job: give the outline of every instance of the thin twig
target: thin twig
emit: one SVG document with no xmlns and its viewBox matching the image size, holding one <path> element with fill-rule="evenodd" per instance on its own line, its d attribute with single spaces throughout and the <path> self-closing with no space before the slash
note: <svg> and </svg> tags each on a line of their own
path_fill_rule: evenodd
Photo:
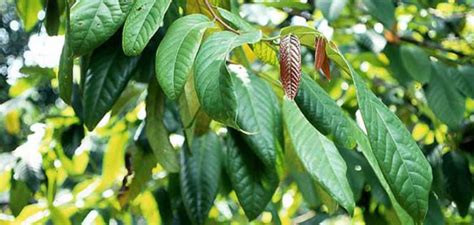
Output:
<svg viewBox="0 0 474 225">
<path fill-rule="evenodd" d="M 206 6 L 214 18 L 216 20 L 221 24 L 228 30 L 233 32 L 237 34 L 241 34 L 236 30 L 234 29 L 225 22 L 216 14 L 212 8 L 211 3 L 210 5 L 209 0 L 204 0 Z"/>
</svg>

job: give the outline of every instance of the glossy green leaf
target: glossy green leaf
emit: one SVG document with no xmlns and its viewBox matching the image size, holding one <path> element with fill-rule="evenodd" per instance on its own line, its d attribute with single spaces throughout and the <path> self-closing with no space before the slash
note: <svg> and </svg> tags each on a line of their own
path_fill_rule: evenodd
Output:
<svg viewBox="0 0 474 225">
<path fill-rule="evenodd" d="M 71 36 L 70 34 L 71 45 L 74 55 L 80 56 L 90 52 L 109 39 L 122 25 L 133 3 L 133 0 L 81 0 L 72 6 L 71 11 Z"/>
<path fill-rule="evenodd" d="M 431 168 L 420 149 L 412 138 L 410 134 L 398 117 L 397 117 L 369 90 L 360 76 L 353 71 L 352 75 L 356 89 L 359 106 L 372 149 L 374 155 L 387 182 L 395 197 L 402 207 L 417 221 L 422 221 L 425 216 L 428 206 L 428 196 L 432 180 Z"/>
<path fill-rule="evenodd" d="M 394 3 L 390 0 L 361 0 L 368 11 L 368 12 L 383 24 L 387 29 L 391 29 L 395 22 L 396 22 L 395 15 L 395 10 Z"/>
<path fill-rule="evenodd" d="M 95 50 L 91 57 L 89 67 L 87 71 L 86 80 L 84 88 L 83 105 L 84 107 L 83 112 L 85 124 L 89 130 L 94 129 L 97 124 L 102 118 L 112 107 L 126 86 L 131 76 L 137 62 L 139 58 L 133 58 L 125 56 L 120 48 L 116 46 L 120 44 L 113 38 L 99 48 Z"/>
<path fill-rule="evenodd" d="M 437 117 L 444 123 L 446 123 L 450 128 L 455 129 L 459 128 L 461 124 L 464 115 L 465 105 L 465 98 L 456 89 L 454 85 L 449 85 L 450 81 L 448 71 L 446 67 L 438 63 L 434 65 L 433 70 L 436 71 L 432 74 L 433 78 L 428 84 L 425 91 L 427 101 L 429 106 Z"/>
<path fill-rule="evenodd" d="M 329 95 L 314 81 L 308 76 L 304 74 L 301 81 L 299 90 L 297 95 L 295 101 L 301 111 L 312 125 L 321 132 L 326 135 L 333 134 L 336 143 L 347 148 L 352 149 L 356 143 L 356 139 L 353 134 L 355 129 L 354 125 L 349 118 Z"/>
<path fill-rule="evenodd" d="M 470 205 L 473 197 L 472 182 L 472 175 L 469 168 L 469 164 L 468 160 L 465 156 L 460 153 L 456 151 L 452 151 L 442 156 L 443 158 L 442 167 L 448 193 L 456 205 L 459 213 L 462 217 L 466 216 L 468 214 Z"/>
<path fill-rule="evenodd" d="M 46 7 L 45 14 L 46 12 L 45 19 L 45 27 L 48 35 L 51 36 L 57 35 L 59 30 L 60 22 L 60 7 L 57 0 L 47 0 L 46 3 Z M 61 0 L 58 1 L 62 1 L 63 0 Z"/>
<path fill-rule="evenodd" d="M 347 3 L 347 0 L 320 0 L 315 2 L 317 8 L 321 10 L 325 18 L 329 21 L 333 21 L 338 18 L 343 9 Z"/>
<path fill-rule="evenodd" d="M 197 94 L 203 110 L 213 119 L 227 125 L 237 127 L 236 122 L 236 112 L 237 104 L 236 95 L 233 86 L 233 78 L 227 70 L 226 59 L 231 50 L 246 43 L 256 43 L 261 37 L 261 32 L 255 32 L 239 35 L 226 31 L 213 33 L 203 44 L 197 55 L 195 65 L 195 85 Z"/>
<path fill-rule="evenodd" d="M 431 63 L 429 57 L 424 50 L 419 47 L 410 45 L 402 45 L 400 49 L 400 55 L 403 65 L 406 69 L 409 74 L 413 79 L 422 83 L 426 83 L 426 82 L 430 81 L 432 72 Z"/>
<path fill-rule="evenodd" d="M 183 201 L 187 212 L 190 218 L 197 224 L 203 224 L 208 217 L 208 213 L 212 206 L 218 191 L 219 178 L 222 169 L 221 165 L 223 146 L 220 139 L 216 134 L 210 132 L 205 135 L 194 138 L 191 148 L 186 148 L 187 144 L 183 145 L 185 146 L 181 153 L 181 163 L 180 184 Z"/>
<path fill-rule="evenodd" d="M 264 164 L 255 154 L 242 138 L 243 135 L 232 129 L 229 136 L 226 141 L 227 145 L 226 165 L 227 173 L 229 174 L 232 186 L 245 213 L 249 220 L 253 220 L 254 219 L 263 212 L 270 201 L 279 183 L 278 176 L 274 168 L 266 166 Z"/>
<path fill-rule="evenodd" d="M 354 197 L 347 179 L 345 175 L 347 168 L 343 159 L 339 154 L 337 149 L 334 144 L 311 125 L 300 111 L 295 103 L 286 97 L 283 102 L 283 113 L 286 126 L 294 148 L 298 156 L 305 168 L 312 176 L 323 188 L 333 198 L 351 214 L 352 214 L 355 206 Z"/>
<path fill-rule="evenodd" d="M 159 164 L 163 166 L 164 169 L 171 173 L 175 172 L 179 172 L 179 162 L 177 153 L 174 149 L 169 140 L 169 135 L 163 122 L 165 103 L 164 105 L 165 97 L 157 83 L 154 79 L 150 83 L 148 89 L 148 94 L 146 100 L 146 135 L 156 158 Z"/>
<path fill-rule="evenodd" d="M 199 49 L 204 32 L 206 29 L 215 25 L 205 16 L 198 14 L 188 15 L 177 20 L 171 25 L 159 46 L 156 55 L 156 76 L 165 94 L 172 100 L 174 100 L 180 96 L 183 90 L 184 86 L 191 71 L 194 61 Z"/>
<path fill-rule="evenodd" d="M 126 55 L 132 56 L 139 55 L 159 28 L 163 25 L 164 16 L 171 3 L 171 0 L 136 0 L 125 22 L 123 31 L 122 44 L 123 50 Z"/>
<path fill-rule="evenodd" d="M 230 74 L 240 78 L 235 80 L 235 90 L 237 99 L 239 100 L 237 108 L 237 118 L 238 126 L 250 134 L 243 137 L 251 149 L 260 159 L 264 164 L 270 167 L 274 167 L 276 163 L 276 157 L 280 142 L 277 138 L 281 136 L 282 129 L 281 122 L 281 114 L 276 96 L 269 85 L 255 75 L 250 75 L 243 68 L 235 69 L 234 64 Z M 240 70 L 235 74 L 236 70 Z"/>
<path fill-rule="evenodd" d="M 38 22 L 38 13 L 42 10 L 43 6 L 41 2 L 42 1 L 21 0 L 17 0 L 16 3 L 16 8 L 18 12 L 19 17 L 20 17 L 26 32 L 30 32 Z"/>
<path fill-rule="evenodd" d="M 58 81 L 59 95 L 62 100 L 68 104 L 71 104 L 72 97 L 73 81 L 73 70 L 74 60 L 71 49 L 69 43 L 66 38 L 62 51 L 60 58 L 58 73 Z"/>
<path fill-rule="evenodd" d="M 72 49 L 70 43 L 70 21 L 69 16 L 70 12 L 69 5 L 68 1 L 66 1 L 66 27 L 65 40 L 64 44 L 60 58 L 58 73 L 58 82 L 59 94 L 60 98 L 68 104 L 71 104 L 72 99 L 73 83 L 73 73 L 74 59 Z"/>
<path fill-rule="evenodd" d="M 221 16 L 235 28 L 242 31 L 246 32 L 250 32 L 258 30 L 249 23 L 239 16 L 226 10 L 222 8 L 218 8 L 218 10 Z"/>
</svg>

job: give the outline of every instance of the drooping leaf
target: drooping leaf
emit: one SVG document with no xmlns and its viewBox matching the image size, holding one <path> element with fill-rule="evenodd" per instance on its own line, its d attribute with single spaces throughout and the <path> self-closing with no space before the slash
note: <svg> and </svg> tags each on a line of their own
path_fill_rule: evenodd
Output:
<svg viewBox="0 0 474 225">
<path fill-rule="evenodd" d="M 285 93 L 291 100 L 294 99 L 298 92 L 299 85 L 301 77 L 301 51 L 300 42 L 298 38 L 294 35 L 290 34 L 282 38 L 280 44 L 280 79 L 283 85 Z"/>
<path fill-rule="evenodd" d="M 10 196 L 9 196 L 13 201 L 10 202 L 9 207 L 12 212 L 13 216 L 18 216 L 24 207 L 29 204 L 30 201 L 33 196 L 33 192 L 28 188 L 27 184 L 23 181 L 16 180 L 12 178 L 11 181 Z"/>
<path fill-rule="evenodd" d="M 150 83 L 148 89 L 148 94 L 146 100 L 146 135 L 156 158 L 158 162 L 163 168 L 169 172 L 179 172 L 179 163 L 177 155 L 177 151 L 175 151 L 169 140 L 169 135 L 167 130 L 163 122 L 165 103 L 164 105 L 165 97 L 158 85 L 156 80 L 153 79 Z"/>
<path fill-rule="evenodd" d="M 439 201 L 438 200 L 433 193 L 431 193 L 429 199 L 429 207 L 424 223 L 424 225 L 443 225 L 445 224 L 443 212 L 442 212 Z"/>
<path fill-rule="evenodd" d="M 403 65 L 413 79 L 422 83 L 426 83 L 426 82 L 430 81 L 431 77 L 432 69 L 430 60 L 428 56 L 424 51 L 424 50 L 419 47 L 410 45 L 402 45 L 400 49 L 400 55 Z"/>
<path fill-rule="evenodd" d="M 323 188 L 333 198 L 347 210 L 352 215 L 355 206 L 354 197 L 347 179 L 345 175 L 347 168 L 343 159 L 339 154 L 337 149 L 334 144 L 310 124 L 299 110 L 296 104 L 286 97 L 283 102 L 283 113 L 286 127 L 294 148 L 298 156 L 305 168 L 312 176 Z"/>
<path fill-rule="evenodd" d="M 81 0 L 72 6 L 70 22 L 71 28 L 70 38 L 73 55 L 80 56 L 90 52 L 97 47 L 109 39 L 122 25 L 133 3 L 133 0 Z"/>
<path fill-rule="evenodd" d="M 58 32 L 60 24 L 60 7 L 58 3 L 58 0 L 47 0 L 46 3 L 45 27 L 47 32 L 49 36 L 53 36 L 58 34 Z"/>
<path fill-rule="evenodd" d="M 452 151 L 443 155 L 442 169 L 445 179 L 448 192 L 451 198 L 455 203 L 457 207 L 459 214 L 463 217 L 467 215 L 469 211 L 469 207 L 473 197 L 472 185 L 472 175 L 469 169 L 469 163 L 466 157 L 460 153 L 456 151 Z"/>
<path fill-rule="evenodd" d="M 249 75 L 244 69 L 236 73 L 232 68 L 231 74 L 239 78 L 234 81 L 236 96 L 239 101 L 237 107 L 237 121 L 240 128 L 250 133 L 249 135 L 245 135 L 243 138 L 247 143 L 252 151 L 257 155 L 264 164 L 270 167 L 274 167 L 276 163 L 276 157 L 279 146 L 281 133 L 281 119 L 280 110 L 277 104 L 278 101 L 270 86 L 255 75 Z"/>
<path fill-rule="evenodd" d="M 249 220 L 253 220 L 264 211 L 267 205 L 270 201 L 279 183 L 277 174 L 274 168 L 266 166 L 255 154 L 242 138 L 243 135 L 232 129 L 229 136 L 226 141 L 227 145 L 226 165 L 227 173 L 229 174 L 232 186 L 236 193 L 239 201 L 245 213 Z"/>
<path fill-rule="evenodd" d="M 42 10 L 43 6 L 41 2 L 41 1 L 19 0 L 16 1 L 16 8 L 18 12 L 19 17 L 20 17 L 26 32 L 30 32 L 38 22 L 38 13 Z"/>
<path fill-rule="evenodd" d="M 99 48 L 95 50 L 91 57 L 89 67 L 87 71 L 86 80 L 84 88 L 83 103 L 84 108 L 83 111 L 85 125 L 90 130 L 94 129 L 97 124 L 102 118 L 113 106 L 115 102 L 125 88 L 131 76 L 137 62 L 138 58 L 133 58 L 125 56 L 120 48 L 116 47 L 119 45 L 115 37 Z"/>
<path fill-rule="evenodd" d="M 230 126 L 236 127 L 236 106 L 237 102 L 233 86 L 232 77 L 227 70 L 226 59 L 231 50 L 246 43 L 256 43 L 261 37 L 261 32 L 255 32 L 239 35 L 226 31 L 213 33 L 203 44 L 197 55 L 195 65 L 195 84 L 197 95 L 203 109 L 212 119 Z"/>
<path fill-rule="evenodd" d="M 330 68 L 329 59 L 326 52 L 326 44 L 327 40 L 324 38 L 320 36 L 321 37 L 316 37 L 315 44 L 315 67 L 316 71 L 317 71 L 321 70 L 329 81 L 331 79 Z"/>
<path fill-rule="evenodd" d="M 352 75 L 356 89 L 358 101 L 364 123 L 374 155 L 386 180 L 392 191 L 395 198 L 406 211 L 413 217 L 415 221 L 422 221 L 427 211 L 428 205 L 428 195 L 432 179 L 431 168 L 429 164 L 419 148 L 402 122 L 367 88 L 362 79 L 355 71 L 352 71 Z"/>
<path fill-rule="evenodd" d="M 355 129 L 354 124 L 330 96 L 314 81 L 308 75 L 303 75 L 301 82 L 300 89 L 295 99 L 295 101 L 301 111 L 312 125 L 325 135 L 333 135 L 336 143 L 350 149 L 355 147 L 356 139 L 353 134 Z"/>
<path fill-rule="evenodd" d="M 315 2 L 317 8 L 321 10 L 324 16 L 327 20 L 331 22 L 338 18 L 343 9 L 347 3 L 347 0 L 320 0 Z"/>
<path fill-rule="evenodd" d="M 215 24 L 206 17 L 199 14 L 195 14 L 180 18 L 171 25 L 159 46 L 156 55 L 156 76 L 165 94 L 172 100 L 174 100 L 179 97 L 183 90 L 185 84 L 189 75 L 200 46 L 204 31 Z"/>
<path fill-rule="evenodd" d="M 122 43 L 123 50 L 126 55 L 133 56 L 139 55 L 159 28 L 163 25 L 163 19 L 166 12 L 170 5 L 171 0 L 136 0 L 128 15 L 124 25 Z"/>
<path fill-rule="evenodd" d="M 383 24 L 386 28 L 391 29 L 395 22 L 396 22 L 395 15 L 395 8 L 392 1 L 388 0 L 361 0 L 368 11 L 368 12 Z"/>
<path fill-rule="evenodd" d="M 187 212 L 190 218 L 197 224 L 203 224 L 208 217 L 209 210 L 212 206 L 218 190 L 219 179 L 222 167 L 221 168 L 222 153 L 223 147 L 221 141 L 217 135 L 211 132 L 210 132 L 202 136 L 194 138 L 191 148 L 186 148 L 187 144 L 184 144 L 184 148 L 181 153 L 181 163 L 180 184 L 183 201 Z"/>
<path fill-rule="evenodd" d="M 61 135 L 61 144 L 65 155 L 70 159 L 73 157 L 76 150 L 80 145 L 82 140 L 84 137 L 84 129 L 82 125 L 77 124 L 73 124 L 64 131 Z"/>
<path fill-rule="evenodd" d="M 73 80 L 73 69 L 74 59 L 70 39 L 70 20 L 69 15 L 70 11 L 68 1 L 64 1 L 66 2 L 66 27 L 65 40 L 64 44 L 60 58 L 58 74 L 58 79 L 59 95 L 63 101 L 70 105 L 72 100 Z M 52 0 L 47 0 L 50 1 Z"/>
<path fill-rule="evenodd" d="M 453 85 L 449 85 L 449 76 L 447 68 L 439 63 L 438 63 L 433 66 L 434 73 L 432 74 L 433 78 L 428 84 L 425 91 L 427 101 L 429 106 L 433 111 L 436 116 L 443 122 L 447 124 L 450 128 L 455 129 L 459 128 L 461 124 L 464 115 L 465 107 L 465 99 L 456 89 Z"/>
</svg>

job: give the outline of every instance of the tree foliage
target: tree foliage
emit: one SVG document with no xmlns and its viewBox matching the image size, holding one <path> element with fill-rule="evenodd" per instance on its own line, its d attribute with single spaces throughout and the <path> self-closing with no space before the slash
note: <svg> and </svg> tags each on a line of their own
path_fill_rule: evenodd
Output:
<svg viewBox="0 0 474 225">
<path fill-rule="evenodd" d="M 0 224 L 103 224 L 107 223 L 142 224 L 295 224 L 318 224 L 323 221 L 329 222 L 379 224 L 472 224 L 474 215 L 472 207 L 474 161 L 474 19 L 474 1 L 344 0 L 325 1 L 151 0 L 8 0 L 0 2 L 0 51 L 0 103 Z M 38 37 L 65 40 L 54 65 L 44 65 L 32 59 Z"/>
</svg>

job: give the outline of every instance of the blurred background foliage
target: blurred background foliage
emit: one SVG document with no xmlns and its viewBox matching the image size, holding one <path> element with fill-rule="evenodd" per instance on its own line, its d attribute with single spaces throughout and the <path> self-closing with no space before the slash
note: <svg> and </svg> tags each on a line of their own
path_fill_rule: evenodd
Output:
<svg viewBox="0 0 474 225">
<path fill-rule="evenodd" d="M 57 77 L 59 57 L 64 39 L 64 2 L 52 0 L 1 0 L 0 6 L 0 224 L 20 223 L 75 224 L 189 224 L 179 193 L 179 179 L 177 174 L 168 173 L 156 163 L 144 134 L 146 84 L 141 82 L 154 73 L 139 66 L 133 78 L 111 111 L 92 132 L 85 131 L 73 109 L 58 98 Z M 474 0 L 417 0 L 377 1 L 366 0 L 250 1 L 229 0 L 213 2 L 232 10 L 239 10 L 243 18 L 258 26 L 268 34 L 278 34 L 279 28 L 290 25 L 305 25 L 315 27 L 327 37 L 335 42 L 355 69 L 369 81 L 372 89 L 406 125 L 431 163 L 434 179 L 428 214 L 425 224 L 473 224 L 474 206 L 472 202 L 474 162 Z M 316 224 L 323 221 L 327 224 L 396 224 L 395 214 L 386 195 L 362 155 L 358 152 L 340 150 L 348 165 L 348 175 L 358 206 L 352 219 L 337 208 L 334 202 L 304 174 L 281 170 L 281 183 L 266 211 L 253 224 Z M 313 67 L 313 52 L 303 48 L 303 71 L 316 79 L 338 104 L 353 115 L 357 113 L 355 90 L 349 78 L 332 67 L 333 79 L 328 83 Z M 228 185 L 224 184 L 210 213 L 209 224 L 246 224 L 247 220 L 237 202 L 235 194 L 228 191 Z M 163 120 L 174 148 L 180 149 L 183 144 L 183 130 L 176 105 L 168 101 Z M 249 48 L 243 51 L 255 72 L 265 77 L 277 77 L 279 73 L 277 69 L 261 63 Z M 80 61 L 76 61 L 75 71 L 80 72 Z"/>
</svg>

